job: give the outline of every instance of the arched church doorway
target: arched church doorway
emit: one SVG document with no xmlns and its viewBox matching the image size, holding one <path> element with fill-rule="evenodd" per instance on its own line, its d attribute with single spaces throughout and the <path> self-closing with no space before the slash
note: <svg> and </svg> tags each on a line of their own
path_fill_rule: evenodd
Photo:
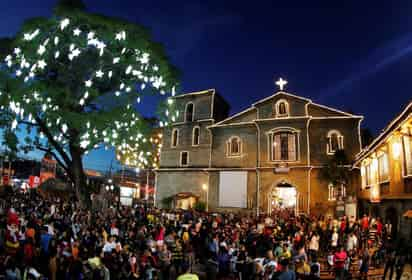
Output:
<svg viewBox="0 0 412 280">
<path fill-rule="evenodd" d="M 298 205 L 300 200 L 299 198 L 299 194 L 296 189 L 296 187 L 289 183 L 285 181 L 281 181 L 274 184 L 268 194 L 268 213 L 272 213 L 276 210 L 288 210 L 292 211 L 296 213 L 298 212 Z"/>
<path fill-rule="evenodd" d="M 388 225 L 390 233 L 393 239 L 395 239 L 397 238 L 398 230 L 398 212 L 396 208 L 392 207 L 389 208 L 385 210 L 385 225 Z"/>
</svg>

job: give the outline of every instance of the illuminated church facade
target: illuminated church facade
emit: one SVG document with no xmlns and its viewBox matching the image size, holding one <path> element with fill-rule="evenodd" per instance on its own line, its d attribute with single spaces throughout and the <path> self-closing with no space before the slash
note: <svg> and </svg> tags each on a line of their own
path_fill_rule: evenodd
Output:
<svg viewBox="0 0 412 280">
<path fill-rule="evenodd" d="M 334 213 L 338 197 L 347 197 L 354 196 L 358 179 L 352 181 L 344 188 L 337 188 L 321 178 L 320 172 L 337 150 L 344 150 L 350 162 L 361 150 L 360 124 L 363 117 L 318 104 L 309 99 L 281 90 L 268 97 L 254 103 L 244 111 L 228 117 L 229 104 L 213 89 L 185 94 L 174 97 L 179 113 L 179 118 L 170 126 L 164 129 L 160 163 L 156 178 L 156 205 L 163 208 L 173 200 L 175 207 L 186 208 L 192 206 L 195 200 L 206 201 L 209 210 L 236 209 L 247 209 L 267 213 L 278 207 L 292 208 L 298 213 Z"/>
</svg>

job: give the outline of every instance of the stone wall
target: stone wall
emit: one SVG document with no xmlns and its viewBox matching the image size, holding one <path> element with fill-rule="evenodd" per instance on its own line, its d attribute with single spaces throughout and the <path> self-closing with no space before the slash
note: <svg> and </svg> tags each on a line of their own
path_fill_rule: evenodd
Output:
<svg viewBox="0 0 412 280">
<path fill-rule="evenodd" d="M 282 99 L 286 100 L 289 104 L 289 116 L 293 117 L 300 116 L 305 116 L 306 114 L 305 109 L 305 105 L 309 102 L 303 99 L 299 99 L 283 94 L 279 94 L 274 97 L 256 105 L 258 110 L 258 114 L 260 119 L 275 118 L 274 111 L 274 105 L 278 100 Z"/>
<path fill-rule="evenodd" d="M 212 168 L 224 168 L 243 167 L 256 168 L 256 155 L 257 151 L 256 138 L 256 129 L 255 125 L 249 125 L 247 126 L 229 126 L 214 128 L 212 130 L 213 135 L 212 160 Z M 241 140 L 241 149 L 242 151 L 241 156 L 232 157 L 228 157 L 227 144 L 228 140 L 233 136 L 238 136 Z"/>
<path fill-rule="evenodd" d="M 203 184 L 209 185 L 209 174 L 204 171 L 195 170 L 193 171 L 177 171 L 157 172 L 156 191 L 156 204 L 158 207 L 162 207 L 162 200 L 165 198 L 170 197 L 182 192 L 190 192 L 198 196 L 202 202 L 206 200 L 205 192 L 202 188 Z"/>
<path fill-rule="evenodd" d="M 333 118 L 329 119 L 311 119 L 309 123 L 310 147 L 311 152 L 310 157 L 312 165 L 319 165 L 324 164 L 331 157 L 327 155 L 327 143 L 328 139 L 327 136 L 329 131 L 336 129 L 344 136 L 344 150 L 350 162 L 354 160 L 356 154 L 360 152 L 359 134 L 358 125 L 359 119 L 340 119 Z"/>
</svg>

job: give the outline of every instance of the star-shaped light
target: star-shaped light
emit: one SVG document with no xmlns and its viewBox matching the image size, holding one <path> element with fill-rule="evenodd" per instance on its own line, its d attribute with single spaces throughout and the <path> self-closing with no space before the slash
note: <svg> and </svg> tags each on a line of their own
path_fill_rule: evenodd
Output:
<svg viewBox="0 0 412 280">
<path fill-rule="evenodd" d="M 96 77 L 98 78 L 102 78 L 104 76 L 104 72 L 100 70 L 99 69 L 96 73 Z"/>
<path fill-rule="evenodd" d="M 87 39 L 90 40 L 94 38 L 95 34 L 94 32 L 89 32 L 87 35 Z"/>
<path fill-rule="evenodd" d="M 91 80 L 87 80 L 86 82 L 85 80 L 85 86 L 87 87 L 91 87 L 92 85 L 92 81 Z"/>
<path fill-rule="evenodd" d="M 81 34 L 81 30 L 77 28 L 73 31 L 74 36 L 79 36 Z"/>
<path fill-rule="evenodd" d="M 54 56 L 56 60 L 60 55 L 60 52 L 58 51 L 56 51 Z"/>
<path fill-rule="evenodd" d="M 19 48 L 15 48 L 14 51 L 15 54 L 18 55 L 21 53 L 21 49 Z"/>
<path fill-rule="evenodd" d="M 39 55 L 43 55 L 46 51 L 46 50 L 45 46 L 41 45 L 40 45 L 37 52 Z"/>
<path fill-rule="evenodd" d="M 37 64 L 40 69 L 44 69 L 47 65 L 47 63 L 43 60 L 39 60 Z"/>
<path fill-rule="evenodd" d="M 57 45 L 58 45 L 59 41 L 59 37 L 56 36 L 54 39 L 54 44 Z"/>
<path fill-rule="evenodd" d="M 115 35 L 115 39 L 119 41 L 121 40 L 125 40 L 126 38 L 126 32 L 124 31 L 122 31 L 120 32 Z"/>
<path fill-rule="evenodd" d="M 113 60 L 113 64 L 117 64 L 120 60 L 120 58 L 119 57 L 115 57 Z"/>
</svg>

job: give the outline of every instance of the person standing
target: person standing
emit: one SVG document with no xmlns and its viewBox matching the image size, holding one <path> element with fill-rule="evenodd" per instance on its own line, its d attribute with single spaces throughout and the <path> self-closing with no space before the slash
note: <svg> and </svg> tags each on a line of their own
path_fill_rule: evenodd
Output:
<svg viewBox="0 0 412 280">
<path fill-rule="evenodd" d="M 360 279 L 367 279 L 368 274 L 370 257 L 369 256 L 369 252 L 367 248 L 363 248 L 361 254 L 360 258 L 361 256 L 360 270 L 359 268 L 360 274 Z"/>
<path fill-rule="evenodd" d="M 184 273 L 177 277 L 177 280 L 199 280 L 199 278 L 196 274 L 190 273 L 190 266 L 188 264 L 184 264 L 183 267 Z"/>
<path fill-rule="evenodd" d="M 394 250 L 390 248 L 387 253 L 385 257 L 385 265 L 383 279 L 386 279 L 386 276 L 389 271 L 389 279 L 392 279 L 395 266 L 396 253 L 395 250 Z"/>
<path fill-rule="evenodd" d="M 334 261 L 335 275 L 336 279 L 341 280 L 343 280 L 345 275 L 345 263 L 347 258 L 347 254 L 342 245 L 339 250 L 334 255 Z"/>
<path fill-rule="evenodd" d="M 318 233 L 316 232 L 314 232 L 311 237 L 310 239 L 309 246 L 309 254 L 311 258 L 312 259 L 317 257 L 318 256 L 319 244 L 320 237 Z"/>
</svg>

